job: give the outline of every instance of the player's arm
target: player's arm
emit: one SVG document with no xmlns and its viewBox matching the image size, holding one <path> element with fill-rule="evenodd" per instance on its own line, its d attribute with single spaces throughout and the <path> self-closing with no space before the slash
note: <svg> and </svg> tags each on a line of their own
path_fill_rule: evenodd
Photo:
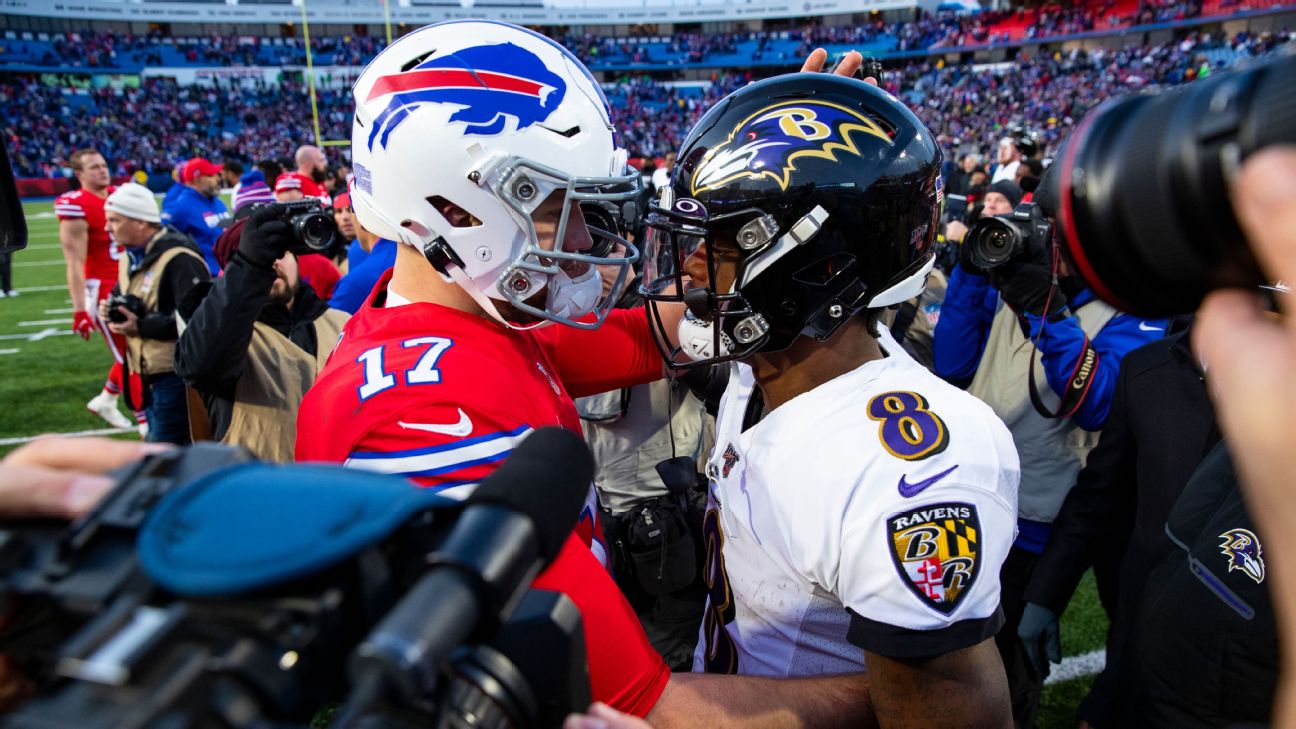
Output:
<svg viewBox="0 0 1296 729">
<path fill-rule="evenodd" d="M 703 726 L 712 728 L 793 729 L 808 727 L 869 729 L 876 726 L 870 695 L 870 675 L 852 674 L 799 678 L 775 678 L 688 673 L 674 675 L 646 719 L 656 729 Z"/>
<path fill-rule="evenodd" d="M 537 332 L 537 339 L 548 350 L 563 383 L 573 397 L 587 396 L 657 380 L 664 375 L 663 360 L 653 340 L 645 308 L 614 309 L 597 330 L 583 330 L 572 327 L 550 327 Z"/>
<path fill-rule="evenodd" d="M 989 638 L 973 646 L 927 659 L 896 659 L 866 652 L 869 679 L 874 695 L 873 705 L 879 727 L 918 727 L 973 729 L 998 729 L 1012 726 L 1012 713 L 1005 672 L 993 638 Z"/>
<path fill-rule="evenodd" d="M 91 332 L 87 318 L 84 266 L 88 253 L 88 224 L 83 216 L 59 219 L 59 238 L 66 266 L 66 280 L 74 314 L 73 328 L 81 336 L 88 339 Z"/>
</svg>

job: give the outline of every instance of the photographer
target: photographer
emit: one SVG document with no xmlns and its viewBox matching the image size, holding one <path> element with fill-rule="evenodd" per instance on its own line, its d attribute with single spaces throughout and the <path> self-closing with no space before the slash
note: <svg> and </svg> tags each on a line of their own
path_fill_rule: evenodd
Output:
<svg viewBox="0 0 1296 729">
<path fill-rule="evenodd" d="M 224 443 L 245 446 L 264 461 L 291 462 L 296 433 L 296 415 L 302 398 L 337 342 L 347 314 L 329 308 L 310 287 L 300 285 L 296 254 L 290 251 L 299 246 L 282 205 L 268 205 L 255 210 L 249 218 L 226 231 L 225 245 L 216 246 L 225 270 L 193 314 L 176 348 L 175 370 L 202 396 L 208 415 L 209 437 Z M 237 252 L 225 254 L 237 239 Z"/>
<path fill-rule="evenodd" d="M 1166 322 L 1129 317 L 1097 299 L 1063 261 L 1056 265 L 1051 227 L 1042 217 L 1053 218 L 1056 208 L 1046 175 L 1031 237 L 1011 259 L 987 270 L 977 265 L 973 238 L 963 242 L 959 266 L 953 271 L 934 337 L 935 372 L 985 401 L 1010 429 L 1021 461 L 1018 537 L 1002 569 L 1002 604 L 1007 622 L 996 639 L 1008 673 L 1016 726 L 1032 727 L 1043 678 L 1029 663 L 1016 634 L 1024 606 L 1023 593 L 1058 513 L 1106 419 L 1121 360 L 1129 351 L 1164 335 Z M 997 182 L 987 195 L 984 217 L 1003 217 L 995 193 L 1011 183 Z"/>
<path fill-rule="evenodd" d="M 119 277 L 113 296 L 101 301 L 99 314 L 111 331 L 126 337 L 126 366 L 129 371 L 140 375 L 149 427 L 147 440 L 180 444 L 190 443 L 184 382 L 173 372 L 173 356 L 178 333 L 175 312 L 177 305 L 196 286 L 211 279 L 202 252 L 189 237 L 172 227 L 162 225 L 157 203 L 152 193 L 141 185 L 132 183 L 123 186 L 107 198 L 105 205 L 107 224 L 114 238 L 128 253 L 119 260 Z M 131 379 L 123 376 L 123 386 L 129 388 Z"/>
</svg>

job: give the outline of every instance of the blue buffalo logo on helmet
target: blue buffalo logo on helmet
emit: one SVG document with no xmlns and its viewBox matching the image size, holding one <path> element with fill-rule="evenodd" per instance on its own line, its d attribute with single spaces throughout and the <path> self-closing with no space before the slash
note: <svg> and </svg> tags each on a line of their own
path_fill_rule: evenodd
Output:
<svg viewBox="0 0 1296 729">
<path fill-rule="evenodd" d="M 390 134 L 419 106 L 431 103 L 461 106 L 450 118 L 450 122 L 465 124 L 464 135 L 496 135 L 505 131 L 511 117 L 518 131 L 543 121 L 559 107 L 566 93 L 566 84 L 560 76 L 550 71 L 536 54 L 511 43 L 468 48 L 424 61 L 406 71 L 378 78 L 368 93 L 365 103 L 390 94 L 386 107 L 375 119 L 368 140 L 370 150 L 377 143 L 385 148 Z"/>
<path fill-rule="evenodd" d="M 1228 572 L 1236 570 L 1241 571 L 1257 583 L 1261 583 L 1265 576 L 1265 568 L 1260 541 L 1252 531 L 1238 528 L 1230 530 L 1220 535 L 1222 542 L 1220 546 L 1221 553 L 1229 558 Z"/>
<path fill-rule="evenodd" d="M 796 170 L 798 160 L 818 158 L 837 162 L 844 155 L 861 156 L 860 143 L 866 138 L 892 145 L 892 136 L 874 120 L 847 107 L 825 101 L 797 100 L 776 103 L 765 107 L 743 120 L 729 135 L 726 141 L 708 150 L 694 172 L 691 182 L 693 195 L 717 189 L 737 180 L 771 179 L 783 190 L 787 190 L 791 173 Z"/>
</svg>

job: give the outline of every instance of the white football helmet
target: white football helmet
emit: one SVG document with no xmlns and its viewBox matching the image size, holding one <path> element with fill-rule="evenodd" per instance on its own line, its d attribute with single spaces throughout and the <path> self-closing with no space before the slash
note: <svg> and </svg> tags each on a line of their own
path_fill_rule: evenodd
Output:
<svg viewBox="0 0 1296 729">
<path fill-rule="evenodd" d="M 616 147 L 606 99 L 590 72 L 569 51 L 542 35 L 502 22 L 472 20 L 436 23 L 406 35 L 379 54 L 360 75 L 353 90 L 356 105 L 352 141 L 352 203 L 359 220 L 372 233 L 419 249 L 446 278 L 462 286 L 492 318 L 515 329 L 556 322 L 584 328 L 598 327 L 627 281 L 638 253 L 614 231 L 589 230 L 596 244 L 585 252 L 561 251 L 572 202 L 633 200 L 640 176 L 626 165 L 627 152 Z M 566 195 L 552 250 L 542 248 L 531 216 L 554 192 Z M 539 320 L 523 325 L 505 320 L 495 304 L 503 301 Z M 617 265 L 618 281 L 604 297 L 597 265 Z M 453 223 L 440 213 L 451 203 L 472 216 Z M 543 305 L 526 301 L 545 291 Z M 594 321 L 577 321 L 594 312 Z"/>
</svg>

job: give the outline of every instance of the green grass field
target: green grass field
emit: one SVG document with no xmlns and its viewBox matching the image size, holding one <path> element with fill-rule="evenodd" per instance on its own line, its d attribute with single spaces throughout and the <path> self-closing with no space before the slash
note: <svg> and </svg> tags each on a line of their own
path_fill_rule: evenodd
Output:
<svg viewBox="0 0 1296 729">
<path fill-rule="evenodd" d="M 86 343 L 70 331 L 71 309 L 51 201 L 25 204 L 30 234 L 28 249 L 14 255 L 14 286 L 21 292 L 19 297 L 0 299 L 0 453 L 7 453 L 26 439 L 44 433 L 72 433 L 107 429 L 106 423 L 85 409 L 85 403 L 101 390 L 112 359 L 100 336 Z M 1107 622 L 1098 601 L 1092 578 L 1088 575 L 1062 621 L 1064 656 L 1082 655 L 1103 647 Z M 1038 725 L 1044 729 L 1075 727 L 1074 708 L 1087 692 L 1092 676 L 1046 686 Z M 124 438 L 138 437 L 133 432 L 115 435 Z"/>
</svg>

